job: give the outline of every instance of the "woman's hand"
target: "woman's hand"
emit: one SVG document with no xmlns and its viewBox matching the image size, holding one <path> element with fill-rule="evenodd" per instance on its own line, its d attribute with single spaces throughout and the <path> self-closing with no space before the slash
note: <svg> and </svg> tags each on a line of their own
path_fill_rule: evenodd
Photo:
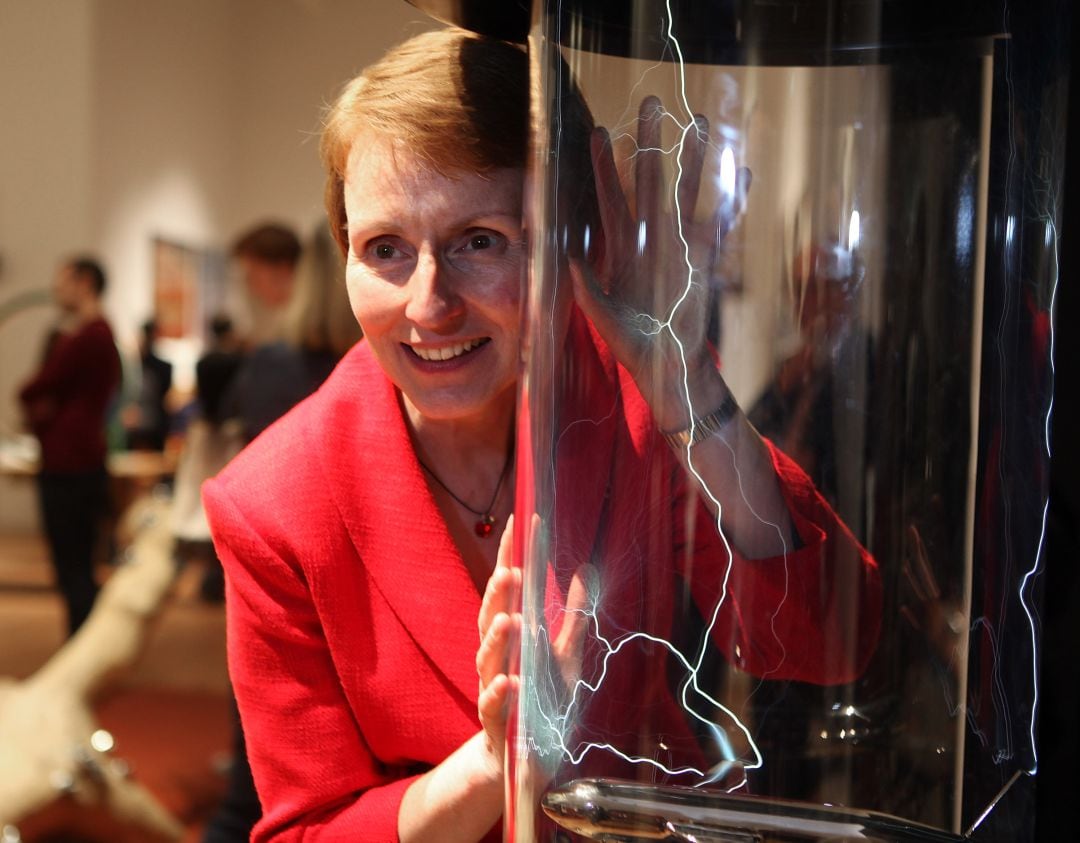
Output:
<svg viewBox="0 0 1080 843">
<path fill-rule="evenodd" d="M 485 737 L 485 745 L 501 776 L 508 709 L 518 684 L 518 678 L 509 674 L 510 649 L 517 640 L 520 630 L 521 616 L 517 609 L 521 583 L 521 571 L 512 567 L 513 516 L 511 516 L 500 540 L 496 566 L 487 584 L 478 617 L 480 645 L 475 658 L 479 680 L 478 710 Z"/>
<path fill-rule="evenodd" d="M 671 433 L 688 429 L 727 404 L 730 393 L 719 372 L 706 333 L 713 301 L 710 286 L 726 235 L 742 212 L 752 177 L 748 168 L 736 169 L 732 153 L 725 149 L 720 155 L 718 206 L 701 222 L 694 220 L 702 176 L 710 147 L 708 122 L 700 115 L 680 130 L 671 152 L 663 150 L 661 127 L 668 115 L 656 97 L 646 97 L 639 111 L 637 147 L 633 157 L 633 209 L 621 185 L 609 135 L 600 128 L 590 138 L 601 230 L 583 260 L 570 260 L 576 300 L 640 390 L 660 431 Z M 744 557 L 757 560 L 787 552 L 793 528 L 768 449 L 740 411 L 724 423 L 724 433 L 680 451 L 728 538 Z M 674 182 L 667 189 L 661 160 L 665 154 L 675 155 Z"/>
<path fill-rule="evenodd" d="M 934 575 L 924 543 L 918 530 L 914 525 L 909 525 L 908 532 L 912 552 L 903 560 L 902 571 L 910 593 L 915 597 L 912 601 L 902 597 L 900 612 L 915 631 L 921 633 L 934 654 L 949 671 L 955 671 L 958 663 L 958 652 L 963 634 L 968 626 L 968 618 L 958 604 L 945 598 Z"/>
<path fill-rule="evenodd" d="M 693 219 L 709 143 L 707 120 L 699 116 L 679 134 L 673 153 L 676 157 L 674 186 L 666 192 L 663 178 L 661 127 L 667 115 L 658 99 L 650 96 L 641 103 L 636 153 L 633 160 L 634 188 L 633 210 L 620 182 L 609 135 L 604 129 L 596 129 L 590 139 L 602 234 L 588 259 L 571 263 L 576 299 L 622 365 L 631 373 L 652 409 L 661 429 L 683 429 L 688 422 L 684 376 L 697 414 L 715 408 L 705 403 L 724 393 L 706 337 L 711 298 L 709 285 L 723 239 L 742 210 L 750 183 L 749 169 L 735 171 L 733 159 L 721 160 L 721 202 L 703 223 Z M 673 197 L 670 210 L 665 207 L 668 192 Z"/>
<path fill-rule="evenodd" d="M 520 571 L 512 567 L 513 520 L 512 515 L 501 537 L 495 569 L 488 581 L 478 616 L 480 644 L 475 658 L 479 679 L 478 712 L 482 728 L 447 758 L 415 781 L 405 792 L 398 815 L 398 835 L 402 843 L 437 839 L 449 843 L 474 843 L 489 831 L 502 814 L 504 794 L 504 756 L 507 716 L 517 685 L 517 679 L 509 675 L 509 656 L 520 626 L 520 615 L 516 610 L 521 580 Z"/>
<path fill-rule="evenodd" d="M 519 643 L 522 617 L 518 610 L 521 588 L 521 570 L 512 566 L 513 515 L 500 541 L 496 567 L 487 584 L 478 617 L 478 625 L 481 641 L 476 658 L 479 681 L 478 709 L 484 735 L 486 751 L 501 774 L 508 712 L 518 690 L 520 679 L 509 672 L 511 648 Z M 593 565 L 583 563 L 574 573 L 551 645 L 552 668 L 562 680 L 562 705 L 568 702 L 581 675 L 584 643 L 589 625 L 590 609 L 598 587 L 598 573 Z M 529 544 L 535 546 L 542 524 L 538 516 L 533 516 Z"/>
</svg>

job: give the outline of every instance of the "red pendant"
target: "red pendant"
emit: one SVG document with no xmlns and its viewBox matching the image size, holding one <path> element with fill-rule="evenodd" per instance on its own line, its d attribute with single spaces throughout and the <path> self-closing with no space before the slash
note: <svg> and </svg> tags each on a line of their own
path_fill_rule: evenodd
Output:
<svg viewBox="0 0 1080 843">
<path fill-rule="evenodd" d="M 484 516 L 474 524 L 474 530 L 477 536 L 483 538 L 489 537 L 492 533 L 495 520 L 490 514 Z"/>
</svg>

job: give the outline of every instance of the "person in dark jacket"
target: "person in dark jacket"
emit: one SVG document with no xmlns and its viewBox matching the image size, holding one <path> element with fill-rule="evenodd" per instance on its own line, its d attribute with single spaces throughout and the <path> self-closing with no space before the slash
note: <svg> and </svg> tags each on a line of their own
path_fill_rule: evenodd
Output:
<svg viewBox="0 0 1080 843">
<path fill-rule="evenodd" d="M 88 257 L 77 257 L 61 265 L 52 290 L 61 314 L 59 325 L 50 335 L 41 368 L 18 391 L 27 422 L 41 444 L 41 467 L 37 478 L 43 524 L 58 585 L 65 602 L 69 634 L 74 634 L 89 614 L 98 590 L 93 574 L 94 551 L 97 544 L 100 520 L 106 509 L 108 489 L 106 469 L 106 414 L 120 383 L 120 362 L 111 329 L 103 314 L 101 300 L 107 280 L 100 263 Z"/>
<path fill-rule="evenodd" d="M 123 420 L 126 431 L 126 445 L 129 450 L 163 451 L 170 428 L 170 415 L 167 405 L 167 397 L 172 385 L 172 365 L 155 354 L 154 347 L 157 336 L 157 323 L 152 318 L 142 324 L 142 337 L 140 343 L 140 372 L 139 391 L 135 400 L 124 409 Z"/>
</svg>

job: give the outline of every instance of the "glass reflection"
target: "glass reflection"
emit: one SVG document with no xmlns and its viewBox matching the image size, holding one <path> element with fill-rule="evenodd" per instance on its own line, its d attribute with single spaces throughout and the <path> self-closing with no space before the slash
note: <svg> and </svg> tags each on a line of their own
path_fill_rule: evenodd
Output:
<svg viewBox="0 0 1080 843">
<path fill-rule="evenodd" d="M 1034 380 L 1019 396 L 1008 373 L 1016 362 L 1000 343 L 1014 266 L 994 264 L 1015 251 L 1020 230 L 998 171 L 994 95 L 1002 65 L 989 38 L 818 67 L 695 64 L 683 61 L 674 31 L 665 29 L 666 51 L 635 50 L 633 32 L 619 31 L 609 51 L 600 28 L 555 14 L 537 16 L 531 39 L 534 60 L 536 161 L 529 222 L 534 241 L 519 438 L 518 557 L 524 560 L 522 676 L 508 823 L 512 840 L 551 839 L 555 828 L 536 806 L 592 777 L 868 809 L 955 835 L 968 828 L 995 796 L 1031 766 L 1032 634 L 1017 609 L 1028 607 L 1021 559 L 993 560 L 1017 540 L 999 520 L 1003 489 L 986 485 L 1002 452 L 987 410 L 1037 426 L 1049 392 L 1045 344 L 1027 350 Z M 742 531 L 776 529 L 776 522 L 752 515 L 761 488 L 737 475 L 718 486 L 699 445 L 670 450 L 639 413 L 641 384 L 667 378 L 666 405 L 645 397 L 657 428 L 671 406 L 696 419 L 712 410 L 695 396 L 692 350 L 704 343 L 746 418 L 772 443 L 794 525 L 778 553 L 741 553 Z M 647 342 L 667 341 L 676 364 L 641 375 L 607 358 L 587 295 L 605 302 Z M 797 464 L 821 497 L 814 524 L 829 537 L 819 546 L 807 537 L 786 461 Z M 630 304 L 603 272 L 616 260 L 656 280 L 649 295 Z M 616 179 L 632 235 L 613 237 L 608 199 Z M 729 524 L 720 501 L 733 484 L 750 515 Z M 1047 317 L 1046 300 L 1025 301 L 1035 324 Z M 652 31 L 669 23 L 663 15 L 639 25 Z M 1047 460 L 1032 452 L 1036 473 Z"/>
</svg>

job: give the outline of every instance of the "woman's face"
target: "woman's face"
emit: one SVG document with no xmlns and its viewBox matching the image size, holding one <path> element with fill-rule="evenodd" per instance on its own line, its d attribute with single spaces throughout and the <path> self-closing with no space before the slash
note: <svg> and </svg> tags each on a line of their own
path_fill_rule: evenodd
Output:
<svg viewBox="0 0 1080 843">
<path fill-rule="evenodd" d="M 350 302 L 368 342 L 385 372 L 402 392 L 412 411 L 427 419 L 487 421 L 499 418 L 513 407 L 519 354 L 519 306 L 524 246 L 521 228 L 522 172 L 515 169 L 447 177 L 428 168 L 405 147 L 362 135 L 354 144 L 346 168 L 344 190 L 349 246 L 346 274 Z"/>
</svg>

